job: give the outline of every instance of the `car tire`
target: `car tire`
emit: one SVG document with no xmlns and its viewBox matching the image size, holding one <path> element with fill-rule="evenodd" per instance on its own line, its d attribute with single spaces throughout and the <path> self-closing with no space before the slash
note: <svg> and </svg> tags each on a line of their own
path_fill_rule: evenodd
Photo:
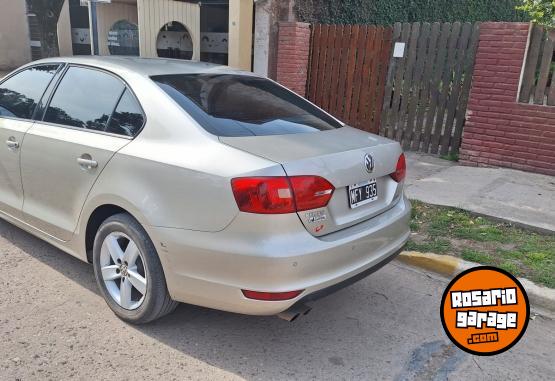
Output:
<svg viewBox="0 0 555 381">
<path fill-rule="evenodd" d="M 162 266 L 154 245 L 141 224 L 128 214 L 122 213 L 110 217 L 102 223 L 95 237 L 93 252 L 93 261 L 95 277 L 101 293 L 108 305 L 117 316 L 127 322 L 134 324 L 145 324 L 160 318 L 174 311 L 178 303 L 172 300 L 169 294 Z"/>
</svg>

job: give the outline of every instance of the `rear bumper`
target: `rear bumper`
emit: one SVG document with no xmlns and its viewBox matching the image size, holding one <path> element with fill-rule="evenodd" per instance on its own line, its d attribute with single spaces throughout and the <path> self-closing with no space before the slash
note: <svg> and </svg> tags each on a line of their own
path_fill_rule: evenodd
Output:
<svg viewBox="0 0 555 381">
<path fill-rule="evenodd" d="M 308 233 L 296 215 L 259 216 L 240 213 L 235 221 L 223 231 L 215 233 L 199 232 L 177 229 L 145 227 L 155 243 L 163 265 L 170 294 L 177 301 L 238 313 L 254 315 L 273 315 L 286 310 L 299 301 L 311 300 L 345 286 L 366 276 L 394 258 L 409 238 L 410 202 L 403 197 L 394 208 L 370 220 L 341 231 L 317 238 Z M 304 290 L 297 298 L 288 301 L 268 302 L 251 300 L 244 297 L 240 289 L 273 292 Z"/>
<path fill-rule="evenodd" d="M 371 275 L 389 263 L 397 257 L 403 250 L 402 246 L 401 248 L 390 255 L 382 258 L 380 262 L 361 272 L 347 279 L 340 282 L 314 292 L 303 297 L 296 303 L 303 303 L 312 302 L 325 297 L 341 290 L 352 285 L 357 282 L 362 280 Z"/>
</svg>

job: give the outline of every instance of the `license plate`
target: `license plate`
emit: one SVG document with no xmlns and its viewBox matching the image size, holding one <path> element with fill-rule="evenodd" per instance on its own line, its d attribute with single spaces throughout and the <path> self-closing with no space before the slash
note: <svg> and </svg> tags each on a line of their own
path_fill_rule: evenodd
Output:
<svg viewBox="0 0 555 381">
<path fill-rule="evenodd" d="M 349 186 L 349 204 L 351 209 L 359 207 L 375 201 L 378 199 L 377 184 L 376 179 L 372 179 L 367 182 L 356 184 Z"/>
</svg>

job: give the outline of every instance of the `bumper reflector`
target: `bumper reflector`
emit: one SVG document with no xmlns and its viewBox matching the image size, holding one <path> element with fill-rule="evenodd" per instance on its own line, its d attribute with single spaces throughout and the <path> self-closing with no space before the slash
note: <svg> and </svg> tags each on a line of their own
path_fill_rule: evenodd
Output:
<svg viewBox="0 0 555 381">
<path fill-rule="evenodd" d="M 281 301 L 290 300 L 295 298 L 301 294 L 305 290 L 282 292 L 275 293 L 271 292 L 262 292 L 247 290 L 241 290 L 244 296 L 249 299 L 265 301 Z"/>
</svg>

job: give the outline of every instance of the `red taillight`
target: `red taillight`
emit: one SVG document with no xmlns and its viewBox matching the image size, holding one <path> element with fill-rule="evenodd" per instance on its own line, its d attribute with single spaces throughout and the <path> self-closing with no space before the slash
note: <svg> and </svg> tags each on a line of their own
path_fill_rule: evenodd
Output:
<svg viewBox="0 0 555 381">
<path fill-rule="evenodd" d="M 296 212 L 293 196 L 288 178 L 286 177 L 257 177 L 253 178 L 238 178 L 232 180 L 232 188 L 238 206 L 241 211 L 249 213 L 266 214 L 279 214 L 292 213 Z"/>
<path fill-rule="evenodd" d="M 249 213 L 266 214 L 283 214 L 309 210 L 327 206 L 335 189 L 331 183 L 321 177 L 315 176 L 295 176 L 293 177 L 267 177 L 239 178 L 233 179 L 231 183 L 234 195 L 238 206 L 241 211 Z"/>
<path fill-rule="evenodd" d="M 325 207 L 329 202 L 335 189 L 331 183 L 322 177 L 314 176 L 296 176 L 290 178 L 296 203 L 297 211 L 305 211 Z"/>
<path fill-rule="evenodd" d="M 405 155 L 403 154 L 402 153 L 398 160 L 396 167 L 396 171 L 390 175 L 396 182 L 401 182 L 405 179 L 406 175 L 406 164 Z"/>
<path fill-rule="evenodd" d="M 281 301 L 290 300 L 295 298 L 301 294 L 304 290 L 297 291 L 281 292 L 276 293 L 270 292 L 262 292 L 246 290 L 241 290 L 244 296 L 249 299 L 265 301 Z"/>
</svg>

